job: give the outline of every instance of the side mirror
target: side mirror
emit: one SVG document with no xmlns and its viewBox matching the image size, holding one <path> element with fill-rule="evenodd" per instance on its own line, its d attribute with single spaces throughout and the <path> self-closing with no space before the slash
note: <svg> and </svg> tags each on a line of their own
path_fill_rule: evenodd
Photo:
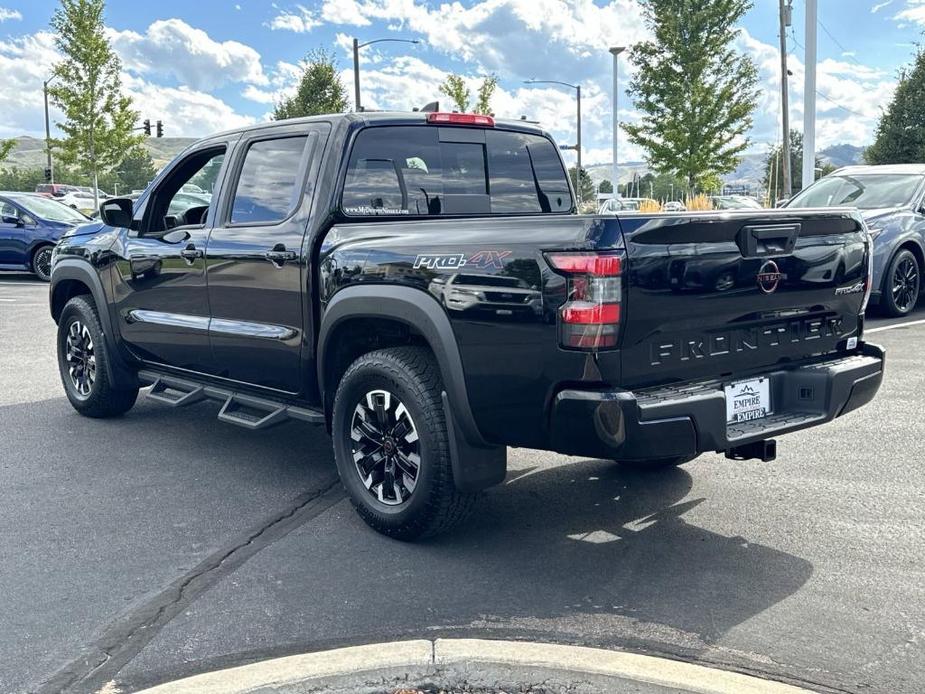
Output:
<svg viewBox="0 0 925 694">
<path fill-rule="evenodd" d="M 133 211 L 133 201 L 128 198 L 114 198 L 103 201 L 100 207 L 100 215 L 103 222 L 110 226 L 116 227 L 129 228 L 131 227 Z"/>
<path fill-rule="evenodd" d="M 22 220 L 18 217 L 14 216 L 2 215 L 2 223 L 7 224 L 18 226 L 22 226 Z"/>
</svg>

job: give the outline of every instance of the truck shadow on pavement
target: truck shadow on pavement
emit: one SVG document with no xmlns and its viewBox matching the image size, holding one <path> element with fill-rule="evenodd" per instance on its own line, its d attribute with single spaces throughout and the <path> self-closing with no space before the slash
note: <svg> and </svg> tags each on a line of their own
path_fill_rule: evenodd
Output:
<svg viewBox="0 0 925 694">
<path fill-rule="evenodd" d="M 650 474 L 623 471 L 607 460 L 562 463 L 565 459 L 536 452 L 543 467 L 511 473 L 508 484 L 488 492 L 467 524 L 452 534 L 413 544 L 392 541 L 367 529 L 344 502 L 264 550 L 190 606 L 122 673 L 120 681 L 149 684 L 173 677 L 275 656 L 340 646 L 412 638 L 460 637 L 514 638 L 627 648 L 696 659 L 736 627 L 797 592 L 813 573 L 809 561 L 735 535 L 734 526 L 728 535 L 701 528 L 687 516 L 711 518 L 711 504 L 731 505 L 735 499 L 688 499 L 693 477 L 681 468 Z M 755 670 L 768 667 L 733 637 L 724 639 L 720 657 L 714 649 L 708 658 Z"/>
<path fill-rule="evenodd" d="M 492 609 L 490 593 L 482 603 L 485 627 L 507 619 L 512 627 L 530 629 L 549 617 L 563 635 L 608 642 L 611 637 L 674 642 L 677 646 L 696 649 L 714 643 L 731 629 L 795 593 L 812 576 L 812 564 L 798 557 L 751 541 L 736 534 L 724 535 L 697 526 L 685 518 L 700 507 L 700 517 L 709 517 L 711 504 L 731 501 L 688 497 L 694 480 L 684 468 L 647 472 L 625 470 L 608 461 L 583 461 L 572 465 L 536 470 L 515 478 L 487 498 L 476 521 L 453 538 L 435 541 L 434 549 L 462 553 L 481 568 L 483 588 L 494 584 L 503 595 L 514 576 L 519 577 L 520 588 L 537 596 L 521 614 L 499 605 Z M 567 615 L 583 615 L 581 627 L 572 631 Z"/>
</svg>

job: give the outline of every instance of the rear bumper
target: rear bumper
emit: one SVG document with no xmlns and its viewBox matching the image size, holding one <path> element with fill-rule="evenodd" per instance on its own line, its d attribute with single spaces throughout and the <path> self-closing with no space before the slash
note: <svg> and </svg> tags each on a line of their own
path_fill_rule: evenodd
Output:
<svg viewBox="0 0 925 694">
<path fill-rule="evenodd" d="M 866 343 L 853 355 L 750 375 L 770 377 L 773 415 L 743 424 L 727 425 L 724 381 L 711 381 L 636 391 L 595 391 L 567 390 L 560 392 L 554 400 L 551 418 L 551 449 L 568 454 L 628 460 L 680 457 L 689 457 L 712 451 L 721 452 L 750 443 L 824 423 L 866 404 L 874 397 L 882 382 L 885 356 L 882 347 Z"/>
</svg>

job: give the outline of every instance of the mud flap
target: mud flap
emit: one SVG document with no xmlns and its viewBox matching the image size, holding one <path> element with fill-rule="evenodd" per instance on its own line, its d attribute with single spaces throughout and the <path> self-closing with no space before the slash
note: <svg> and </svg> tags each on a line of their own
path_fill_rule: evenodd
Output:
<svg viewBox="0 0 925 694">
<path fill-rule="evenodd" d="M 506 475 L 506 446 L 477 446 L 469 443 L 461 433 L 446 392 L 442 391 L 441 395 L 446 422 L 450 449 L 452 470 L 456 487 L 462 492 L 476 492 L 502 482 Z"/>
</svg>

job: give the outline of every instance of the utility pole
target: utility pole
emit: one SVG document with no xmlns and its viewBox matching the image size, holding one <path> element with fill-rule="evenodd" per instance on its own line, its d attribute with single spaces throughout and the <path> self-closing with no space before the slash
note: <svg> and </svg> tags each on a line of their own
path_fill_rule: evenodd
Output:
<svg viewBox="0 0 925 694">
<path fill-rule="evenodd" d="M 802 185 L 803 190 L 815 181 L 815 137 L 816 115 L 816 73 L 817 51 L 817 0 L 806 0 L 805 37 L 805 75 L 804 98 L 804 127 Z"/>
<path fill-rule="evenodd" d="M 50 141 L 50 125 L 49 114 L 48 91 L 48 87 L 51 81 L 55 79 L 58 75 L 54 75 L 50 78 L 43 81 L 44 105 L 46 143 L 46 167 L 48 171 L 48 179 L 50 183 L 54 183 L 54 174 Z"/>
<path fill-rule="evenodd" d="M 792 10 L 791 0 L 779 0 L 780 10 L 780 46 L 781 68 L 781 101 L 783 134 L 782 181 L 782 196 L 789 198 L 792 194 L 791 152 L 789 114 L 789 99 L 786 28 L 791 26 Z"/>
<path fill-rule="evenodd" d="M 618 57 L 625 49 L 626 47 L 619 46 L 608 49 L 613 56 L 613 80 L 612 103 L 612 128 L 613 132 L 612 155 L 613 159 L 612 168 L 612 177 L 614 188 L 614 192 L 613 197 L 619 197 L 618 188 L 618 134 L 619 130 L 618 115 L 618 71 L 619 61 Z"/>
</svg>

